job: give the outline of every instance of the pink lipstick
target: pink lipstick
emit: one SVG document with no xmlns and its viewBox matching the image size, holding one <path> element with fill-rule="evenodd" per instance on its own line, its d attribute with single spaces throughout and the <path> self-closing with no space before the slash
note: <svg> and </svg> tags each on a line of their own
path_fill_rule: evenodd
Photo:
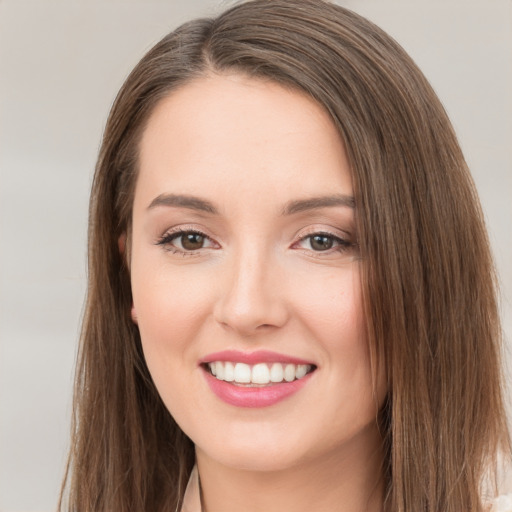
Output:
<svg viewBox="0 0 512 512">
<path fill-rule="evenodd" d="M 211 354 L 201 359 L 200 364 L 209 387 L 218 398 L 231 405 L 250 408 L 265 407 L 273 405 L 296 393 L 308 383 L 316 367 L 312 362 L 302 359 L 268 351 L 245 352 L 229 350 Z"/>
</svg>

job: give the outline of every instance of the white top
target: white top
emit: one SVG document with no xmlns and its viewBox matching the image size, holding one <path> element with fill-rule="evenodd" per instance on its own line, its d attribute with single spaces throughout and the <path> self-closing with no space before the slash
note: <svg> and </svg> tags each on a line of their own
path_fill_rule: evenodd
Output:
<svg viewBox="0 0 512 512">
<path fill-rule="evenodd" d="M 493 508 L 491 508 L 491 512 L 512 512 L 512 494 L 509 494 L 500 496 L 494 500 L 493 504 Z"/>
<path fill-rule="evenodd" d="M 198 475 L 197 466 L 195 465 L 191 473 L 185 492 L 184 499 L 182 507 L 181 512 L 201 512 L 201 504 L 200 495 L 199 480 Z"/>
<path fill-rule="evenodd" d="M 197 466 L 194 466 L 188 482 L 181 511 L 182 512 L 201 512 L 201 506 L 199 482 Z M 489 512 L 512 512 L 512 494 L 508 494 L 500 496 L 493 501 Z"/>
</svg>

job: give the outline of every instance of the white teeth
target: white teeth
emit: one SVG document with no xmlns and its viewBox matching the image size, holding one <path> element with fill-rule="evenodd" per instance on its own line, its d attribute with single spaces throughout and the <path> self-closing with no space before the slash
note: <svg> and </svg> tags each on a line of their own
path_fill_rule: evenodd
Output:
<svg viewBox="0 0 512 512">
<path fill-rule="evenodd" d="M 300 379 L 304 377 L 307 373 L 307 365 L 297 365 L 297 367 L 295 373 L 295 377 L 296 379 Z"/>
<path fill-rule="evenodd" d="M 257 384 L 268 384 L 270 381 L 270 372 L 268 366 L 264 363 L 260 363 L 255 365 L 252 369 L 251 382 Z"/>
<path fill-rule="evenodd" d="M 251 383 L 251 370 L 250 366 L 244 363 L 236 363 L 234 370 L 234 380 L 238 383 Z"/>
<path fill-rule="evenodd" d="M 282 364 L 278 363 L 273 363 L 270 372 L 270 381 L 275 383 L 280 382 L 283 380 L 284 376 L 283 368 Z"/>
<path fill-rule="evenodd" d="M 244 363 L 237 363 L 226 361 L 216 361 L 207 364 L 213 376 L 220 380 L 223 380 L 237 384 L 248 384 L 263 385 L 272 383 L 289 382 L 305 377 L 312 368 L 312 365 L 301 364 L 297 365 L 289 363 L 288 364 L 274 363 L 259 363 L 252 366 Z"/>
<path fill-rule="evenodd" d="M 224 376 L 225 372 L 224 367 L 225 369 L 225 365 L 220 362 L 216 362 L 218 363 L 215 363 L 216 374 L 216 378 L 220 380 L 224 380 Z"/>
<path fill-rule="evenodd" d="M 288 382 L 295 380 L 296 367 L 292 364 L 287 364 L 284 370 L 284 380 Z"/>
<path fill-rule="evenodd" d="M 230 382 L 234 381 L 235 379 L 234 365 L 230 362 L 226 362 L 224 365 L 224 380 Z"/>
</svg>

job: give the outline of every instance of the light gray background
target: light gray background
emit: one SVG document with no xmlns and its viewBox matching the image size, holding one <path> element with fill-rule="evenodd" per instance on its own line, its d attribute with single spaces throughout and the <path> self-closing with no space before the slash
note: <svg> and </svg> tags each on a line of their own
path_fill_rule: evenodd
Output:
<svg viewBox="0 0 512 512">
<path fill-rule="evenodd" d="M 74 358 L 85 289 L 87 208 L 89 188 L 102 130 L 110 105 L 128 72 L 151 46 L 169 30 L 191 17 L 213 14 L 233 2 L 213 0 L 162 1 L 106 0 L 52 1 L 0 0 L 0 511 L 54 511 L 67 448 Z M 486 215 L 503 288 L 503 318 L 509 341 L 512 333 L 512 151 L 512 2 L 508 0 L 348 0 L 339 2 L 371 19 L 391 34 L 406 48 L 427 75 L 451 116 L 479 190 Z"/>
</svg>

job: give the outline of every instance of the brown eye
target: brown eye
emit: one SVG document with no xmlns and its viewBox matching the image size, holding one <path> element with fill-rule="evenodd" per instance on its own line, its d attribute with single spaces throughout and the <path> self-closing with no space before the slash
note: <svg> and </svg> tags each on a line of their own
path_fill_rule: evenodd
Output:
<svg viewBox="0 0 512 512">
<path fill-rule="evenodd" d="M 338 253 L 342 253 L 349 250 L 354 247 L 354 244 L 348 240 L 327 232 L 319 232 L 307 235 L 300 239 L 297 245 L 303 249 L 307 249 L 309 252 L 316 253 L 318 256 L 324 252 L 326 257 L 328 255 L 333 255 L 334 252 Z"/>
<path fill-rule="evenodd" d="M 171 253 L 178 253 L 184 256 L 189 255 L 196 255 L 203 249 L 208 249 L 213 248 L 214 245 L 211 239 L 205 234 L 201 232 L 193 230 L 178 230 L 180 231 L 168 233 L 158 240 L 156 244 L 162 246 Z"/>
<path fill-rule="evenodd" d="M 324 235 L 317 234 L 319 235 L 314 235 L 310 237 L 310 243 L 313 250 L 318 251 L 323 251 L 331 249 L 334 243 L 333 237 Z"/>
<path fill-rule="evenodd" d="M 181 238 L 181 242 L 182 246 L 185 250 L 194 250 L 201 249 L 204 243 L 205 238 L 202 234 L 191 232 L 183 233 L 180 238 Z"/>
</svg>

